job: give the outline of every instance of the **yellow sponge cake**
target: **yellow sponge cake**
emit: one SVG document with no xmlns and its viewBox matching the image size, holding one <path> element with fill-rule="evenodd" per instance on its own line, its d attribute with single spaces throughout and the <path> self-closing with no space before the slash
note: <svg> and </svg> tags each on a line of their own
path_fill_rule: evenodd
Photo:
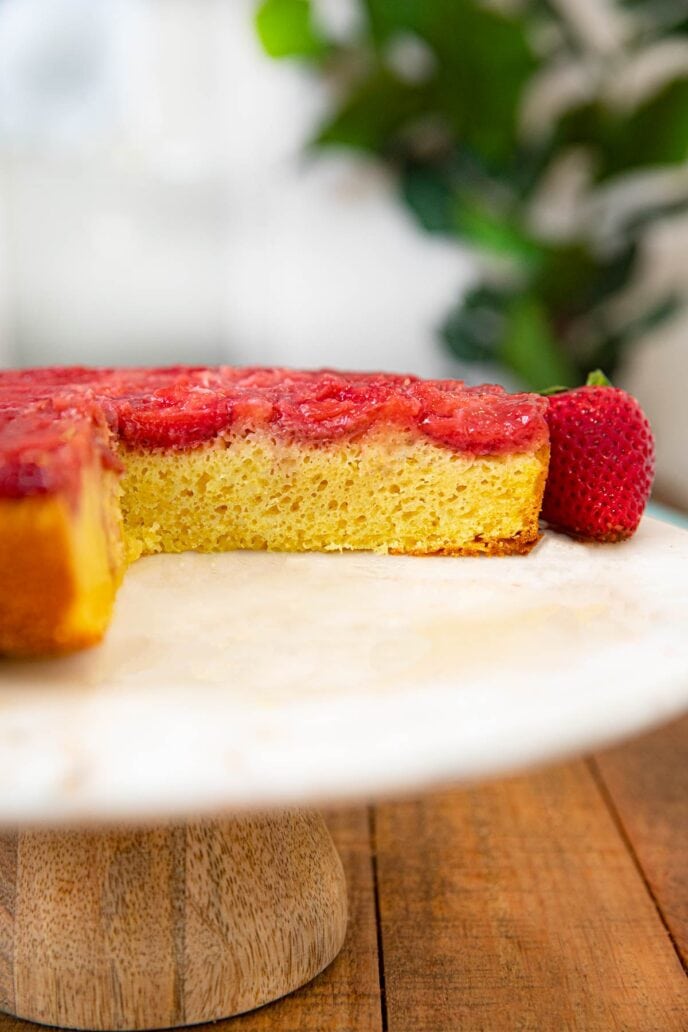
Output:
<svg viewBox="0 0 688 1032">
<path fill-rule="evenodd" d="M 527 552 L 536 541 L 549 452 L 544 400 L 534 395 L 509 395 L 496 386 L 467 387 L 458 381 L 426 381 L 404 376 L 260 369 L 176 368 L 121 370 L 50 369 L 0 373 L 0 652 L 12 655 L 52 654 L 98 642 L 107 626 L 115 593 L 126 563 L 149 553 L 243 549 L 343 551 L 353 549 L 406 554 L 491 555 Z"/>
</svg>

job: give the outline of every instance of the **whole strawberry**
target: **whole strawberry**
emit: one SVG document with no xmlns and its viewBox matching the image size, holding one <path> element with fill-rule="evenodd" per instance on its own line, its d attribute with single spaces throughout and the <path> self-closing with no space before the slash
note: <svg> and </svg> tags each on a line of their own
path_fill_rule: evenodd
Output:
<svg viewBox="0 0 688 1032">
<path fill-rule="evenodd" d="M 598 371 L 589 375 L 586 386 L 550 394 L 547 414 L 551 441 L 551 458 L 542 511 L 543 518 L 556 528 L 582 539 L 604 542 L 615 542 L 630 537 L 637 529 L 651 490 L 655 465 L 654 441 L 649 423 L 637 400 L 622 390 L 611 386 L 602 373 Z"/>
</svg>

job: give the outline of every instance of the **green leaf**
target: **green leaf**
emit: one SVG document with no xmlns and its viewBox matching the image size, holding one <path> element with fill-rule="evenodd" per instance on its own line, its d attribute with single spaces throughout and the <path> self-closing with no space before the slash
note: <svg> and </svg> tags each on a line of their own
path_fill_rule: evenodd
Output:
<svg viewBox="0 0 688 1032">
<path fill-rule="evenodd" d="M 574 242 L 569 244 L 553 245 L 543 249 L 542 260 L 531 286 L 531 291 L 542 298 L 549 311 L 556 314 L 558 322 L 566 322 L 583 314 L 626 286 L 633 273 L 637 256 L 637 248 L 633 244 L 613 256 L 599 256 L 593 253 L 588 245 L 582 242 Z"/>
<path fill-rule="evenodd" d="M 472 245 L 500 256 L 514 259 L 520 262 L 535 263 L 542 258 L 543 248 L 518 225 L 515 219 L 482 196 L 472 174 L 456 175 L 456 169 L 450 170 L 433 167 L 411 166 L 403 170 L 401 179 L 402 195 L 425 231 L 460 237 Z M 461 179 L 467 179 L 470 185 L 467 189 Z M 481 193 L 490 193 L 489 189 L 483 189 Z"/>
<path fill-rule="evenodd" d="M 544 307 L 536 297 L 529 295 L 520 295 L 513 300 L 508 309 L 506 326 L 499 355 L 501 361 L 515 372 L 531 389 L 540 390 L 553 383 L 572 385 L 579 381 L 576 369 L 555 339 Z"/>
<path fill-rule="evenodd" d="M 448 122 L 460 143 L 468 145 L 490 162 L 506 161 L 512 154 L 517 143 L 518 114 L 522 92 L 539 63 L 529 41 L 526 15 L 512 16 L 490 9 L 474 0 L 365 0 L 374 40 L 381 49 L 400 32 L 412 32 L 424 40 L 435 54 L 438 64 L 435 80 L 435 108 Z"/>
<path fill-rule="evenodd" d="M 506 310 L 512 294 L 484 285 L 470 290 L 462 301 L 450 314 L 441 330 L 441 335 L 453 353 L 460 359 L 467 362 L 486 362 L 495 361 L 506 323 Z"/>
<path fill-rule="evenodd" d="M 659 93 L 649 99 L 634 112 L 623 134 L 623 146 L 619 152 L 611 157 L 608 167 L 609 174 L 631 168 L 635 165 L 663 165 L 683 162 L 688 156 L 688 78 L 682 78 L 668 83 Z"/>
<path fill-rule="evenodd" d="M 454 209 L 454 193 L 444 174 L 432 167 L 411 166 L 403 170 L 401 180 L 401 193 L 406 204 L 413 212 L 423 229 L 431 233 L 453 234 L 455 228 Z"/>
<path fill-rule="evenodd" d="M 530 389 L 541 390 L 554 382 L 570 386 L 580 382 L 579 373 L 554 337 L 545 310 L 537 298 L 526 294 L 515 294 L 510 290 L 482 285 L 469 292 L 463 302 L 450 315 L 442 329 L 442 336 L 452 352 L 464 362 L 499 362 L 513 370 Z"/>
<path fill-rule="evenodd" d="M 267 54 L 274 58 L 293 57 L 319 57 L 327 51 L 327 45 L 315 30 L 312 19 L 312 12 L 309 0 L 263 0 L 255 14 L 255 22 L 259 38 Z"/>
<path fill-rule="evenodd" d="M 601 181 L 628 171 L 644 167 L 655 167 L 680 163 L 688 159 L 688 76 L 667 82 L 661 90 L 644 100 L 639 106 L 629 113 L 612 110 L 599 100 L 584 105 L 567 113 L 560 123 L 558 134 L 560 144 L 590 146 L 597 160 L 596 178 Z"/>
<path fill-rule="evenodd" d="M 341 146 L 384 153 L 392 150 L 399 133 L 420 116 L 427 107 L 424 87 L 403 82 L 386 69 L 380 67 L 375 69 L 354 91 L 326 124 L 321 127 L 313 142 L 322 146 Z"/>
<path fill-rule="evenodd" d="M 364 0 L 363 5 L 366 11 L 373 40 L 379 45 L 383 44 L 397 32 L 402 31 L 411 31 L 420 33 L 424 23 L 423 0 Z M 442 5 L 435 0 L 427 0 L 426 8 L 438 7 Z"/>
<path fill-rule="evenodd" d="M 485 250 L 501 256 L 508 257 L 527 263 L 536 263 L 542 258 L 542 248 L 506 214 L 491 210 L 488 204 L 478 196 L 457 196 L 454 205 L 454 227 L 457 234 L 470 243 Z"/>
<path fill-rule="evenodd" d="M 623 6 L 628 7 L 637 18 L 636 25 L 630 24 L 635 29 L 634 38 L 654 40 L 665 36 L 670 33 L 685 33 L 688 29 L 688 5 L 685 0 L 621 0 Z"/>
</svg>

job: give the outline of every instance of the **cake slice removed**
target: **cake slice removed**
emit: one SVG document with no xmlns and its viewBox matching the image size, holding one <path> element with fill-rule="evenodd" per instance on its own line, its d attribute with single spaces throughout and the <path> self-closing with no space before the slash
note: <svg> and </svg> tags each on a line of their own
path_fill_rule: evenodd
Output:
<svg viewBox="0 0 688 1032">
<path fill-rule="evenodd" d="M 57 369 L 0 374 L 0 651 L 10 654 L 41 654 L 78 648 L 99 639 L 106 626 L 123 563 L 144 554 L 193 550 L 263 549 L 293 551 L 367 550 L 418 555 L 494 555 L 527 552 L 537 540 L 539 512 L 546 478 L 549 448 L 544 400 L 534 395 L 509 395 L 496 386 L 468 387 L 457 381 L 425 381 L 405 376 L 259 369 L 174 368 L 154 370 Z"/>
</svg>

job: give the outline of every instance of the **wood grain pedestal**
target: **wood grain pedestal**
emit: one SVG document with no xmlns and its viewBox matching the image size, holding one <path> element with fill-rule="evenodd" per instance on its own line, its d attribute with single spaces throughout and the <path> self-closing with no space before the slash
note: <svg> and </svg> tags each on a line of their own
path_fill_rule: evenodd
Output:
<svg viewBox="0 0 688 1032">
<path fill-rule="evenodd" d="M 248 1011 L 286 994 L 309 981 L 335 958 L 343 943 L 346 926 L 346 889 L 341 862 L 321 817 L 310 813 L 290 811 L 279 815 L 172 824 L 152 828 L 64 831 L 24 831 L 0 837 L 0 1008 L 24 1019 L 67 1028 L 97 1030 L 156 1029 L 213 1021 Z"/>
</svg>

